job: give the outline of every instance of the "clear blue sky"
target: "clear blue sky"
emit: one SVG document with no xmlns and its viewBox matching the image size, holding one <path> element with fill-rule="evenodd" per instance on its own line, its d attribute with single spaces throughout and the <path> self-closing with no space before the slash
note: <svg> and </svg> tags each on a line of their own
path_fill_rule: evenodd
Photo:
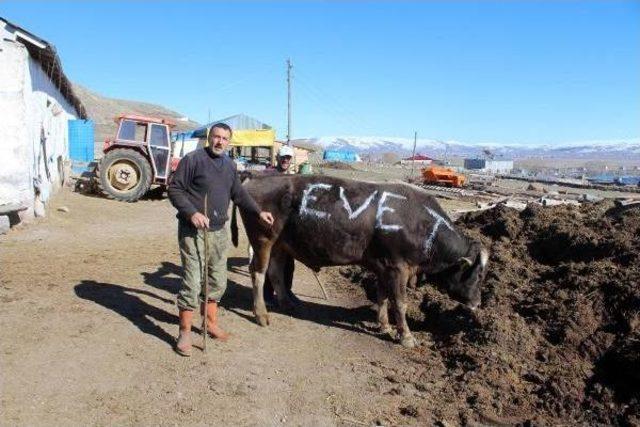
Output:
<svg viewBox="0 0 640 427">
<path fill-rule="evenodd" d="M 224 117 L 242 112 L 275 126 L 279 137 L 286 137 L 286 58 L 293 60 L 293 136 L 364 135 L 412 137 L 415 129 L 425 138 L 481 143 L 559 143 L 593 140 L 640 138 L 640 2 L 549 2 L 352 2 L 242 2 L 238 4 L 219 2 L 84 2 L 29 2 L 1 1 L 0 15 L 56 45 L 69 79 L 107 96 L 157 103 L 181 112 L 199 122 Z"/>
</svg>

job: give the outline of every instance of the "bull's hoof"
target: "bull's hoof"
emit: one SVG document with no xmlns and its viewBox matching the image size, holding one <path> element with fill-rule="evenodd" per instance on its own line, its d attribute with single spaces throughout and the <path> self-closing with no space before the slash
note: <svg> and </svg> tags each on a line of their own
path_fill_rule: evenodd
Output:
<svg viewBox="0 0 640 427">
<path fill-rule="evenodd" d="M 384 335 L 388 335 L 392 337 L 393 338 L 395 332 L 393 328 L 389 325 L 388 324 L 386 325 L 379 325 L 379 333 Z"/>
<path fill-rule="evenodd" d="M 403 347 L 408 348 L 415 348 L 417 345 L 417 341 L 414 337 L 410 335 L 411 336 L 405 336 L 401 338 L 400 343 Z"/>
<path fill-rule="evenodd" d="M 295 303 L 289 299 L 281 299 L 283 300 L 279 301 L 278 305 L 280 309 L 281 310 L 286 313 L 293 313 L 295 312 L 297 307 Z"/>
<path fill-rule="evenodd" d="M 269 318 L 268 314 L 263 314 L 265 315 L 256 315 L 256 320 L 259 325 L 264 327 L 269 325 Z"/>
</svg>

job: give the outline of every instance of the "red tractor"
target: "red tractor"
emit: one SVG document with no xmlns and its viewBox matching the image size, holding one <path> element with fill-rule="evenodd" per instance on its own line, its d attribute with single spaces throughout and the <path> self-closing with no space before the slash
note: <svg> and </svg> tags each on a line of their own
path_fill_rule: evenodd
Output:
<svg viewBox="0 0 640 427">
<path fill-rule="evenodd" d="M 115 139 L 105 141 L 103 149 L 104 155 L 96 168 L 97 184 L 102 193 L 109 198 L 129 202 L 135 202 L 149 190 L 152 184 L 164 186 L 168 184 L 170 176 L 177 166 L 179 159 L 173 157 L 170 132 L 175 123 L 169 120 L 135 115 L 121 115 L 115 118 L 118 128 Z"/>
</svg>

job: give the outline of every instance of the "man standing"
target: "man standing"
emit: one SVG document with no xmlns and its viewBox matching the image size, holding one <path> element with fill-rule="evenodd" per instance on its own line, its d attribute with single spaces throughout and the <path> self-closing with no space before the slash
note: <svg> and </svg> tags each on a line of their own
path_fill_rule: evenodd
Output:
<svg viewBox="0 0 640 427">
<path fill-rule="evenodd" d="M 293 148 L 287 145 L 282 145 L 278 151 L 277 156 L 277 164 L 275 168 L 265 170 L 264 175 L 290 174 L 295 172 L 290 170 L 293 158 L 294 152 Z M 284 284 L 288 298 L 296 304 L 302 303 L 292 291 L 292 284 L 295 265 L 294 258 L 287 254 L 283 266 L 284 280 Z M 264 284 L 263 293 L 265 302 L 268 306 L 273 307 L 277 306 L 277 301 L 274 289 L 269 277 L 269 271 L 267 271 Z M 272 269 L 271 264 L 268 269 Z"/>
<path fill-rule="evenodd" d="M 224 226 L 228 218 L 227 213 L 230 200 L 256 216 L 265 227 L 273 224 L 273 216 L 268 212 L 261 212 L 257 205 L 241 184 L 237 176 L 235 163 L 226 156 L 225 152 L 232 135 L 232 129 L 222 122 L 212 126 L 208 135 L 208 146 L 194 151 L 182 158 L 169 186 L 168 192 L 170 201 L 178 211 L 177 217 L 179 224 L 178 238 L 183 269 L 183 278 L 177 300 L 179 312 L 179 334 L 175 351 L 184 356 L 190 356 L 192 346 L 191 329 L 194 310 L 200 305 L 201 314 L 207 316 L 208 333 L 215 338 L 225 341 L 229 335 L 217 323 L 217 303 L 224 294 L 227 284 L 227 265 L 228 235 Z M 201 285 L 202 274 L 204 270 L 204 233 L 208 233 L 208 273 L 210 284 L 206 297 Z M 204 299 L 208 298 L 207 313 L 204 313 Z M 207 197 L 207 212 L 204 212 L 205 193 Z"/>
<path fill-rule="evenodd" d="M 287 145 L 282 145 L 279 149 L 276 158 L 277 164 L 275 168 L 271 169 L 267 169 L 266 174 L 293 174 L 296 172 L 291 169 L 294 153 L 293 148 Z"/>
</svg>

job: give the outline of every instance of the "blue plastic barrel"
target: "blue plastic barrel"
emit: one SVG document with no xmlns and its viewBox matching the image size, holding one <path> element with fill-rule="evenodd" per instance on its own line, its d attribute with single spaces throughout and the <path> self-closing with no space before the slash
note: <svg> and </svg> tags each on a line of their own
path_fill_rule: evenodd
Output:
<svg viewBox="0 0 640 427">
<path fill-rule="evenodd" d="M 72 171 L 79 174 L 86 170 L 89 164 L 94 158 L 94 122 L 91 120 L 85 120 L 80 119 L 76 120 L 69 120 L 68 124 L 69 142 L 69 156 L 72 162 Z"/>
</svg>

